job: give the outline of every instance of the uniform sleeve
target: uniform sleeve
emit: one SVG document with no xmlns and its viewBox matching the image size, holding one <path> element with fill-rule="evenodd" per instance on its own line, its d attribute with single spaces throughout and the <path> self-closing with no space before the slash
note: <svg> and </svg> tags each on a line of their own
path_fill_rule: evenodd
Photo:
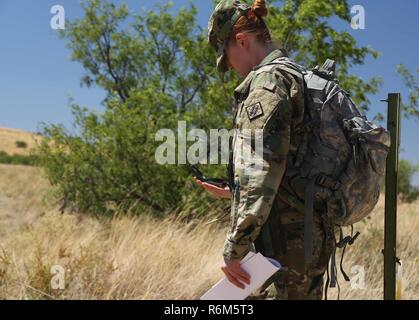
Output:
<svg viewBox="0 0 419 320">
<path fill-rule="evenodd" d="M 284 88 L 279 86 L 269 83 L 252 90 L 249 96 L 239 110 L 236 121 L 236 136 L 233 145 L 234 180 L 235 184 L 232 200 L 231 226 L 224 245 L 223 256 L 229 259 L 241 259 L 249 252 L 252 243 L 257 237 L 270 212 L 285 169 L 285 161 L 289 150 L 292 115 L 292 105 L 289 96 Z M 246 161 L 246 156 L 250 152 L 254 157 L 252 161 Z M 258 141 L 262 146 L 262 153 L 258 147 Z M 263 144 L 259 141 L 261 135 L 263 139 Z M 252 134 L 249 139 L 249 130 Z"/>
</svg>

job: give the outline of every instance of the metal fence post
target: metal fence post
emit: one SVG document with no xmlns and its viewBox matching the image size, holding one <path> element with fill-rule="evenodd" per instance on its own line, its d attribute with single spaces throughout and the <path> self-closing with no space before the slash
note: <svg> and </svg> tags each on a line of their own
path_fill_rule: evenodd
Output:
<svg viewBox="0 0 419 320">
<path fill-rule="evenodd" d="M 397 209 L 397 183 L 398 161 L 400 141 L 400 113 L 401 97 L 399 93 L 390 93 L 388 96 L 388 122 L 387 126 L 391 136 L 391 145 L 386 164 L 385 193 L 385 220 L 384 251 L 384 300 L 395 300 L 396 296 L 396 249 Z"/>
</svg>

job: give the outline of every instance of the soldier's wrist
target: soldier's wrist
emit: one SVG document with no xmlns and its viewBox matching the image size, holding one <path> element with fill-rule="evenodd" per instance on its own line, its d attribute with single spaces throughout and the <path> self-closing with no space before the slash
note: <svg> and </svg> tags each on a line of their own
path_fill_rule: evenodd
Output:
<svg viewBox="0 0 419 320">
<path fill-rule="evenodd" d="M 249 245 L 245 244 L 236 244 L 228 239 L 227 238 L 224 244 L 223 252 L 222 254 L 225 259 L 232 260 L 239 260 L 243 259 L 246 254 L 250 251 L 250 249 Z"/>
</svg>

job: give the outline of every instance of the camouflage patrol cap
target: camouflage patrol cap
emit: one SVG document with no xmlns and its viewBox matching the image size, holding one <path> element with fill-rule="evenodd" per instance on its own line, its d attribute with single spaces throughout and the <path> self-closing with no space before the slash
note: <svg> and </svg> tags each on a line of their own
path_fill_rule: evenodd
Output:
<svg viewBox="0 0 419 320">
<path fill-rule="evenodd" d="M 250 6 L 238 0 L 221 0 L 215 8 L 213 13 L 210 18 L 208 26 L 208 40 L 211 46 L 213 47 L 217 54 L 217 70 L 224 73 L 229 69 L 226 62 L 225 50 L 234 25 L 240 17 L 246 14 L 251 10 Z"/>
</svg>

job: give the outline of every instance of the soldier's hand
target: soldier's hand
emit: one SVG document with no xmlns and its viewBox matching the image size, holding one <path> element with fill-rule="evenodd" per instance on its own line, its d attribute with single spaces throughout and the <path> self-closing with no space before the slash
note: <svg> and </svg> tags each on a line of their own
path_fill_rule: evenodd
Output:
<svg viewBox="0 0 419 320">
<path fill-rule="evenodd" d="M 215 185 L 200 181 L 199 179 L 195 178 L 196 183 L 201 186 L 205 188 L 207 191 L 213 195 L 218 198 L 226 198 L 230 199 L 231 197 L 231 193 L 229 188 L 227 185 L 225 188 L 221 188 L 216 186 Z"/>
<path fill-rule="evenodd" d="M 239 288 L 244 289 L 245 287 L 244 283 L 249 284 L 250 284 L 250 275 L 245 271 L 241 268 L 240 260 L 229 260 L 225 258 L 224 257 L 224 262 L 222 266 L 221 265 L 221 269 L 225 274 L 228 280 Z"/>
</svg>

